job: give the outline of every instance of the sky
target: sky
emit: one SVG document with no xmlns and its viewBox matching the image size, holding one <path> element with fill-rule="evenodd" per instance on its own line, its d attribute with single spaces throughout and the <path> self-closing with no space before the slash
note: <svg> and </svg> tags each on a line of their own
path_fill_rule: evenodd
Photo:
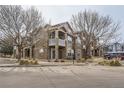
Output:
<svg viewBox="0 0 124 93">
<path fill-rule="evenodd" d="M 54 6 L 47 6 L 43 5 L 45 6 L 41 5 L 43 6 L 34 6 L 40 11 L 41 11 L 47 22 L 48 21 L 50 20 L 51 22 L 51 24 L 57 24 L 59 23 L 68 21 L 69 22 L 73 14 L 77 14 L 78 12 L 83 11 L 86 9 L 86 10 L 90 10 L 98 12 L 101 15 L 106 15 L 104 16 L 108 15 L 111 16 L 115 23 L 116 22 L 120 22 L 121 24 L 120 23 L 120 28 L 119 33 L 121 34 L 120 36 L 124 41 L 124 36 L 123 38 L 124 34 L 124 6 L 118 5 L 78 5 L 74 6 L 70 5 L 66 6 L 68 5 L 58 6 L 60 5 Z"/>
</svg>

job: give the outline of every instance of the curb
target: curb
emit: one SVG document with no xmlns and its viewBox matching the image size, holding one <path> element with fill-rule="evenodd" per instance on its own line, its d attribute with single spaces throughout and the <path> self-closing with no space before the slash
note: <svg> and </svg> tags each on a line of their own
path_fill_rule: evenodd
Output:
<svg viewBox="0 0 124 93">
<path fill-rule="evenodd" d="M 53 66 L 86 66 L 86 64 L 59 64 L 53 65 L 55 64 L 51 65 L 47 65 L 41 64 L 43 65 L 4 65 L 0 66 L 1 67 L 40 67 Z"/>
</svg>

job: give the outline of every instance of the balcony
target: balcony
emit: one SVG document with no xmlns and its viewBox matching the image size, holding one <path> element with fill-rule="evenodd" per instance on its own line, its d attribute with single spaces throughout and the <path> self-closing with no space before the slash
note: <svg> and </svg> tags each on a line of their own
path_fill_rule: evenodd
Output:
<svg viewBox="0 0 124 93">
<path fill-rule="evenodd" d="M 57 44 L 57 40 L 55 39 L 49 39 L 49 46 L 55 46 Z M 65 40 L 59 39 L 58 41 L 58 45 L 61 46 L 65 46 Z"/>
<path fill-rule="evenodd" d="M 49 39 L 49 46 L 55 46 L 56 44 L 56 39 Z"/>
<path fill-rule="evenodd" d="M 58 45 L 61 46 L 65 46 L 65 40 L 59 39 Z"/>
</svg>

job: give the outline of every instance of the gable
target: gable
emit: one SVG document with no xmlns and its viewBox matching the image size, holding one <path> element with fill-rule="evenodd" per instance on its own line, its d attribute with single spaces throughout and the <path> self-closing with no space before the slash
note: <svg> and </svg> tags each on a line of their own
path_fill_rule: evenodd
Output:
<svg viewBox="0 0 124 93">
<path fill-rule="evenodd" d="M 69 23 L 67 22 L 64 23 L 59 27 L 65 30 L 65 32 L 67 32 L 69 34 L 73 35 L 73 31 L 74 32 Z"/>
</svg>

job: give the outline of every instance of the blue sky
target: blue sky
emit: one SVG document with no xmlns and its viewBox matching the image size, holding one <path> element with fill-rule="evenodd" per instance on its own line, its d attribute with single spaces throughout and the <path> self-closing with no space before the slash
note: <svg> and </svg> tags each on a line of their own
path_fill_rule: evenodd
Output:
<svg viewBox="0 0 124 93">
<path fill-rule="evenodd" d="M 42 13 L 44 17 L 45 17 L 47 21 L 50 20 L 51 20 L 52 25 L 53 24 L 62 23 L 60 22 L 70 21 L 72 14 L 76 14 L 80 11 L 84 11 L 85 9 L 95 11 L 102 15 L 110 15 L 116 23 L 117 22 L 121 22 L 121 27 L 119 32 L 121 33 L 121 37 L 124 39 L 123 35 L 124 37 L 124 6 L 118 5 L 117 6 L 113 5 L 114 6 L 110 5 L 77 5 L 75 6 L 36 6 Z"/>
</svg>

